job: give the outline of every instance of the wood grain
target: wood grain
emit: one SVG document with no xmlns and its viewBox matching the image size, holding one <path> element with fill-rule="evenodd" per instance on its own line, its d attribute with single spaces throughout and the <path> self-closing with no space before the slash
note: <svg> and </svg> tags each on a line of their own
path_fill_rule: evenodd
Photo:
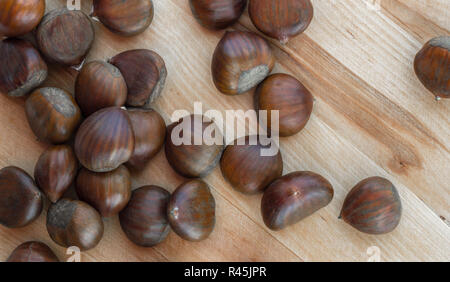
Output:
<svg viewBox="0 0 450 282">
<path fill-rule="evenodd" d="M 301 222 L 282 231 L 274 232 L 265 227 L 260 214 L 261 196 L 246 196 L 234 190 L 223 178 L 218 167 L 205 179 L 215 196 L 217 208 L 217 221 L 215 230 L 207 240 L 197 243 L 185 242 L 172 232 L 163 244 L 148 249 L 135 246 L 125 237 L 116 218 L 105 219 L 105 235 L 97 248 L 82 254 L 82 261 L 364 261 L 368 260 L 367 247 L 376 246 L 380 249 L 382 261 L 450 261 L 450 142 L 450 100 L 437 102 L 415 77 L 412 63 L 415 55 L 425 42 L 436 35 L 450 35 L 450 3 L 446 0 L 380 0 L 380 11 L 368 9 L 365 1 L 351 0 L 340 1 L 314 0 L 315 16 L 307 31 L 284 45 L 270 39 L 277 62 L 274 72 L 289 73 L 301 81 L 315 97 L 314 111 L 305 129 L 297 135 L 280 139 L 285 174 L 297 170 L 311 170 L 328 178 L 335 191 L 335 197 L 329 205 Z M 87 60 L 106 59 L 128 49 L 147 48 L 157 52 L 165 59 L 168 75 L 165 90 L 154 106 L 168 123 L 173 111 L 179 109 L 193 110 L 193 101 L 203 101 L 203 110 L 251 109 L 253 104 L 252 93 L 231 97 L 219 93 L 214 86 L 211 76 L 210 64 L 213 52 L 224 31 L 210 31 L 200 26 L 192 16 L 188 1 L 170 0 L 155 0 L 155 18 L 149 29 L 141 35 L 125 39 L 110 32 L 99 23 L 95 24 L 96 40 Z M 337 218 L 346 194 L 358 181 L 371 176 L 381 176 L 390 180 L 398 188 L 404 209 L 400 225 L 392 233 L 376 236 L 360 233 Z M 22 101 L 0 96 L 0 167 L 16 165 L 31 173 L 37 160 L 45 145 L 37 142 L 26 121 Z M 27 227 L 15 230 L 0 227 L 0 260 L 4 261 L 16 246 L 28 240 L 40 240 L 49 245 L 62 260 L 67 258 L 66 252 L 51 241 L 45 229 L 45 211 L 38 220 Z M 172 192 L 184 180 L 171 169 L 162 150 L 142 172 L 133 174 L 133 188 L 151 184 L 161 186 Z M 76 70 L 51 65 L 49 77 L 45 85 L 65 88 L 72 93 Z M 229 29 L 256 31 L 245 11 L 238 24 Z M 47 10 L 64 5 L 66 0 L 49 0 Z M 83 1 L 83 9 L 89 10 L 89 1 Z"/>
</svg>

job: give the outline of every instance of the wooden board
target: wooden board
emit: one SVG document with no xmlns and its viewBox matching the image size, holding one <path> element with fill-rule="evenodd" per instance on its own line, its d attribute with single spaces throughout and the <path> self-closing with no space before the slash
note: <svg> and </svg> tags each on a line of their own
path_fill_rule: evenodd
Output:
<svg viewBox="0 0 450 282">
<path fill-rule="evenodd" d="M 129 242 L 121 231 L 117 218 L 105 219 L 105 235 L 98 247 L 82 254 L 81 261 L 368 261 L 367 249 L 372 246 L 379 247 L 381 261 L 450 261 L 450 114 L 450 100 L 436 101 L 415 77 L 412 64 L 416 53 L 427 40 L 437 35 L 450 35 L 450 2 L 446 0 L 346 0 L 342 1 L 314 0 L 315 16 L 308 30 L 284 46 L 270 39 L 278 63 L 273 71 L 291 73 L 310 89 L 316 100 L 313 116 L 304 130 L 296 136 L 281 139 L 285 173 L 298 170 L 310 170 L 321 174 L 330 180 L 335 190 L 335 196 L 331 204 L 298 224 L 279 232 L 273 232 L 264 227 L 259 210 L 261 196 L 244 196 L 234 190 L 225 182 L 218 167 L 205 180 L 211 187 L 217 203 L 217 226 L 209 239 L 199 243 L 185 242 L 172 232 L 165 242 L 153 248 L 140 248 Z M 96 23 L 96 40 L 87 60 L 106 59 L 124 50 L 142 48 L 154 49 L 165 59 L 169 75 L 163 95 L 154 106 L 168 122 L 173 111 L 179 109 L 193 110 L 194 101 L 202 101 L 204 110 L 252 109 L 252 93 L 230 98 L 221 94 L 213 86 L 210 70 L 212 53 L 224 31 L 213 32 L 200 27 L 193 19 L 186 0 L 155 0 L 155 17 L 151 26 L 144 34 L 131 38 L 123 38 L 108 31 L 100 23 Z M 346 193 L 361 179 L 375 175 L 384 176 L 392 181 L 399 190 L 404 209 L 401 223 L 395 231 L 387 235 L 373 236 L 360 233 L 337 218 Z M 0 167 L 16 165 L 32 173 L 36 161 L 46 145 L 38 143 L 29 128 L 23 110 L 23 101 L 0 96 Z M 28 240 L 39 240 L 49 244 L 61 259 L 67 258 L 66 250 L 53 243 L 45 230 L 45 211 L 38 220 L 27 227 L 15 230 L 0 227 L 0 261 L 4 261 L 16 245 Z M 172 191 L 185 180 L 171 169 L 161 151 L 143 172 L 134 174 L 133 188 L 148 184 L 160 185 Z M 72 91 L 76 70 L 52 66 L 49 79 L 44 85 L 57 86 Z M 239 22 L 230 29 L 255 31 L 246 11 Z M 48 10 L 65 5 L 65 0 L 47 0 Z M 368 1 L 381 4 L 379 10 L 367 5 Z M 84 10 L 89 11 L 90 1 L 82 1 Z"/>
</svg>

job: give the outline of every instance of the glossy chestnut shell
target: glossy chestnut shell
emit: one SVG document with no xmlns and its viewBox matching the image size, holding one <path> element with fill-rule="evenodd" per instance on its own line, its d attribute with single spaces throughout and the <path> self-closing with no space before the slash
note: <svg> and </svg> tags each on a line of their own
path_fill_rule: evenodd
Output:
<svg viewBox="0 0 450 282">
<path fill-rule="evenodd" d="M 263 156 L 262 149 L 269 149 L 271 145 L 263 145 L 257 136 L 245 136 L 236 140 L 231 144 L 227 146 L 222 156 L 220 164 L 222 173 L 225 179 L 237 190 L 246 194 L 254 194 L 263 192 L 270 183 L 276 179 L 282 176 L 283 168 L 283 163 L 281 154 L 277 147 L 278 154 L 270 156 Z"/>
<path fill-rule="evenodd" d="M 235 95 L 245 93 L 253 88 L 266 78 L 274 67 L 275 61 L 271 48 L 265 39 L 254 33 L 238 31 L 228 31 L 219 42 L 214 52 L 212 60 L 212 74 L 214 83 L 218 90 L 224 94 L 229 95 Z"/>
<path fill-rule="evenodd" d="M 215 224 L 215 200 L 208 185 L 201 180 L 191 180 L 179 186 L 171 195 L 167 210 L 170 225 L 175 232 L 184 239 L 190 241 L 200 241 L 206 239 L 213 231 Z"/>
<path fill-rule="evenodd" d="M 41 242 L 33 241 L 29 241 L 31 242 L 26 242 L 22 244 L 15 248 L 8 258 L 6 262 L 59 262 L 59 260 L 52 250 L 45 244 Z"/>
<path fill-rule="evenodd" d="M 48 197 L 50 201 L 54 203 L 58 201 L 71 185 L 74 181 L 77 174 L 78 164 L 74 151 L 69 145 L 58 145 L 50 147 L 42 153 L 38 161 L 35 166 L 34 175 L 36 183 L 43 193 Z"/>
<path fill-rule="evenodd" d="M 340 217 L 346 222 L 358 230 L 365 233 L 372 234 L 383 234 L 391 232 L 397 227 L 401 219 L 402 207 L 399 195 L 394 185 L 387 179 L 380 177 L 370 177 L 359 182 L 347 195 L 342 208 Z"/>
<path fill-rule="evenodd" d="M 127 85 L 119 69 L 108 63 L 101 61 L 93 61 L 84 65 L 77 77 L 75 84 L 75 98 L 85 117 L 86 117 L 103 108 L 118 106 L 120 107 L 124 105 L 127 98 Z"/>
<path fill-rule="evenodd" d="M 282 177 L 271 183 L 264 193 L 261 204 L 261 209 L 263 220 L 267 227 L 273 230 L 280 230 L 298 222 L 319 210 L 329 204 L 333 198 L 334 192 L 331 184 L 323 177 L 315 173 L 303 171 L 304 172 L 293 172 Z"/>
<path fill-rule="evenodd" d="M 435 95 L 437 99 L 442 98 L 450 98 L 450 36 L 443 36 L 434 38 L 427 42 L 424 46 L 418 53 L 415 58 L 414 65 L 415 73 L 424 86 Z"/>
<path fill-rule="evenodd" d="M 159 152 L 164 144 L 166 129 L 165 121 L 157 111 L 150 109 L 129 108 L 127 112 L 129 116 L 134 133 L 135 141 L 135 146 L 131 157 L 127 163 L 127 165 L 134 169 L 143 169 L 148 162 Z"/>
<path fill-rule="evenodd" d="M 313 6 L 310 0 L 250 0 L 249 7 L 249 14 L 252 21 L 259 31 L 273 38 L 278 39 L 282 44 L 287 43 L 289 39 L 305 31 L 311 22 L 314 14 Z"/>
<path fill-rule="evenodd" d="M 233 24 L 238 21 L 245 9 L 247 4 L 247 0 L 189 0 L 191 10 L 193 15 L 198 22 L 203 26 L 210 29 L 223 29 Z"/>
<path fill-rule="evenodd" d="M 139 246 L 148 247 L 154 246 L 165 240 L 169 233 L 170 229 L 169 223 L 167 217 L 167 207 L 170 197 L 170 193 L 162 187 L 150 185 L 152 186 L 144 186 L 133 191 L 129 202 L 125 209 L 120 212 L 119 217 L 121 226 L 128 239 Z"/>
<path fill-rule="evenodd" d="M 293 135 L 301 131 L 306 125 L 312 113 L 314 100 L 310 92 L 295 78 L 287 74 L 273 74 L 266 78 L 256 89 L 254 98 L 255 102 L 255 109 L 258 111 L 262 110 L 267 111 L 267 120 L 266 125 L 269 130 L 276 131 L 272 126 L 272 122 L 278 122 L 272 118 L 272 111 L 278 111 L 279 116 L 278 131 L 280 136 L 284 137 Z"/>
<path fill-rule="evenodd" d="M 47 216 L 47 231 L 54 242 L 61 246 L 66 247 L 75 246 L 84 251 L 94 248 L 100 241 L 103 235 L 104 228 L 102 220 L 98 212 L 92 207 L 81 201 L 62 198 L 57 203 L 50 205 Z"/>
<path fill-rule="evenodd" d="M 89 204 L 98 210 L 102 217 L 110 217 L 119 213 L 127 204 L 130 199 L 131 193 L 131 180 L 129 171 L 125 166 L 121 165 L 115 170 L 110 172 L 100 173 L 92 172 L 84 168 L 81 169 L 77 177 L 76 184 L 76 191 L 79 199 Z"/>
<path fill-rule="evenodd" d="M 26 34 L 34 29 L 39 23 L 44 15 L 45 9 L 45 0 L 2 0 L 0 3 L 0 39 L 2 36 L 11 37 L 15 37 Z"/>
<path fill-rule="evenodd" d="M 163 90 L 167 76 L 167 72 L 164 61 L 157 53 L 150 50 L 142 49 L 136 49 L 123 52 L 110 59 L 109 62 L 117 67 L 121 72 L 126 82 L 128 90 L 128 94 L 126 103 L 128 106 L 149 108 L 151 103 L 157 99 L 161 94 Z"/>
<path fill-rule="evenodd" d="M 57 88 L 48 87 L 35 90 L 27 99 L 25 103 L 25 111 L 31 129 L 40 141 L 48 142 L 54 144 L 58 144 L 66 142 L 73 136 L 81 121 L 81 112 L 72 95 L 64 90 Z"/>
<path fill-rule="evenodd" d="M 26 41 L 18 39 L 7 39 L 0 42 L 0 57 L 6 59 L 8 63 L 0 63 L 0 93 L 13 97 L 21 97 L 26 95 L 35 88 L 42 84 L 47 77 L 48 72 L 46 64 L 38 52 L 31 44 Z"/>
<path fill-rule="evenodd" d="M 83 62 L 93 43 L 95 35 L 94 27 L 89 17 L 81 11 L 77 10 L 69 10 L 65 9 L 53 10 L 45 15 L 37 29 L 36 38 L 37 43 L 41 52 L 50 60 L 63 65 L 72 66 L 79 65 Z"/>
<path fill-rule="evenodd" d="M 1 224 L 9 228 L 17 228 L 25 226 L 29 224 L 39 217 L 43 208 L 43 198 L 39 189 L 35 184 L 32 178 L 23 170 L 16 167 L 11 166 L 0 169 L 0 224 Z"/>
<path fill-rule="evenodd" d="M 93 16 L 95 16 L 110 30 L 123 36 L 132 36 L 143 32 L 149 27 L 153 19 L 154 11 L 153 2 L 149 0 L 94 0 L 94 12 Z"/>
<path fill-rule="evenodd" d="M 203 177 L 210 173 L 216 166 L 220 160 L 224 146 L 219 144 L 223 144 L 223 137 L 221 132 L 215 123 L 208 118 L 201 115 L 191 115 L 185 117 L 174 123 L 168 126 L 165 147 L 165 151 L 167 159 L 172 168 L 182 176 L 192 178 Z M 214 140 L 205 140 L 203 137 L 207 135 Z"/>
<path fill-rule="evenodd" d="M 128 116 L 125 110 L 118 107 L 109 107 L 96 112 L 87 118 L 81 125 L 76 135 L 74 148 L 77 158 L 84 167 L 95 172 L 107 172 L 115 169 L 129 160 L 134 150 L 134 133 Z"/>
</svg>

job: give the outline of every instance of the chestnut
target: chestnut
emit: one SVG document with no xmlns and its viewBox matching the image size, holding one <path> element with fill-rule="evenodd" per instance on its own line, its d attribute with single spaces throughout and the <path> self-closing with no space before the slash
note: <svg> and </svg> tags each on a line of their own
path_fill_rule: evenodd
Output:
<svg viewBox="0 0 450 282">
<path fill-rule="evenodd" d="M 121 72 L 126 82 L 128 93 L 126 104 L 133 107 L 141 107 L 148 108 L 152 102 L 156 100 L 161 94 L 164 87 L 167 75 L 167 72 L 164 61 L 156 52 L 144 49 L 137 49 L 123 52 L 110 59 L 109 62 L 117 67 Z"/>
<path fill-rule="evenodd" d="M 384 234 L 393 231 L 398 225 L 401 219 L 402 207 L 399 195 L 394 185 L 387 179 L 380 177 L 370 177 L 359 182 L 348 194 L 345 199 L 340 216 L 345 222 L 362 232 L 370 234 Z"/>
<path fill-rule="evenodd" d="M 123 106 L 127 98 L 127 88 L 126 83 L 119 69 L 108 63 L 101 61 L 93 61 L 84 65 L 78 75 L 75 84 L 75 98 L 84 116 L 88 116 L 97 111 L 103 108 L 115 106 Z"/>
<path fill-rule="evenodd" d="M 39 140 L 56 144 L 64 143 L 70 139 L 81 122 L 81 112 L 72 95 L 62 89 L 50 87 L 36 89 L 27 99 L 25 103 L 25 111 L 30 127 Z"/>
<path fill-rule="evenodd" d="M 134 150 L 134 133 L 128 116 L 125 110 L 118 107 L 110 107 L 98 111 L 88 117 L 81 125 L 75 137 L 75 152 L 78 159 L 83 166 L 88 169 L 95 172 L 106 172 L 114 170 L 129 160 Z"/>
<path fill-rule="evenodd" d="M 119 213 L 127 204 L 131 195 L 131 183 L 130 174 L 128 170 L 125 166 L 121 165 L 115 170 L 110 172 L 100 173 L 92 172 L 84 168 L 79 171 L 76 182 L 76 191 L 79 199 L 89 204 L 98 210 L 102 217 L 110 217 Z"/>
<path fill-rule="evenodd" d="M 17 228 L 25 226 L 29 224 L 39 217 L 43 208 L 43 198 L 39 189 L 35 184 L 32 178 L 23 170 L 17 167 L 11 166 L 0 169 L 0 224 L 1 224 L 9 228 Z"/>
<path fill-rule="evenodd" d="M 203 177 L 210 173 L 216 166 L 220 160 L 223 149 L 223 136 L 216 124 L 208 118 L 201 115 L 192 115 L 184 117 L 168 126 L 165 144 L 165 151 L 167 159 L 172 168 L 182 176 L 192 178 Z M 213 140 L 205 140 L 204 137 L 209 133 Z"/>
<path fill-rule="evenodd" d="M 78 162 L 72 148 L 67 145 L 57 145 L 49 148 L 43 152 L 35 166 L 34 175 L 36 183 L 43 193 L 48 197 L 50 201 L 54 203 L 58 201 L 71 185 L 74 181 L 77 174 L 78 166 Z"/>
<path fill-rule="evenodd" d="M 212 75 L 214 83 L 218 90 L 224 94 L 229 95 L 235 95 L 244 93 L 250 90 L 259 84 L 270 73 L 274 66 L 275 60 L 271 48 L 265 39 L 254 33 L 238 31 L 228 31 L 222 38 L 215 49 L 212 60 Z"/>
<path fill-rule="evenodd" d="M 63 198 L 50 206 L 47 215 L 47 222 L 46 224 L 47 230 L 52 240 L 59 245 L 65 247 L 75 246 L 84 251 L 94 248 L 100 241 L 103 235 L 104 228 L 102 220 L 98 212 L 93 208 L 87 204 L 81 201 L 68 199 Z"/>
<path fill-rule="evenodd" d="M 37 29 L 36 38 L 37 44 L 41 52 L 50 60 L 60 64 L 69 66 L 80 65 L 84 60 L 94 41 L 95 33 L 93 25 L 89 17 L 81 11 L 64 9 L 53 10 L 44 16 Z"/>
<path fill-rule="evenodd" d="M 270 37 L 277 39 L 283 44 L 287 43 L 289 39 L 305 31 L 311 22 L 312 20 L 314 11 L 313 6 L 310 0 L 250 0 L 249 7 L 249 14 L 252 21 L 258 30 Z"/>
<path fill-rule="evenodd" d="M 166 190 L 158 186 L 151 185 L 142 187 L 135 190 L 132 193 L 131 199 L 125 209 L 120 212 L 119 217 L 121 227 L 127 238 L 137 245 L 145 247 L 152 247 L 164 241 L 169 234 L 170 228 L 167 217 L 167 206 L 169 201 L 170 193 Z"/>
<path fill-rule="evenodd" d="M 233 24 L 238 21 L 245 9 L 247 4 L 247 0 L 189 0 L 190 6 L 192 13 L 197 21 L 203 26 L 210 29 L 223 29 Z"/>
<path fill-rule="evenodd" d="M 2 36 L 11 37 L 15 37 L 23 35 L 33 30 L 39 23 L 44 15 L 45 9 L 45 0 L 2 0 L 0 3 L 0 39 Z"/>
<path fill-rule="evenodd" d="M 261 204 L 261 209 L 263 220 L 267 227 L 273 230 L 280 230 L 288 226 L 298 222 L 329 204 L 333 198 L 334 192 L 332 185 L 323 177 L 316 173 L 305 171 L 293 172 L 281 177 L 270 184 L 264 193 Z"/>
<path fill-rule="evenodd" d="M 127 165 L 134 169 L 143 169 L 150 159 L 152 159 L 161 149 L 164 144 L 166 129 L 165 121 L 158 112 L 152 109 L 129 108 L 127 112 L 129 116 L 134 133 L 135 141 L 135 146 L 131 157 L 127 163 Z"/>
<path fill-rule="evenodd" d="M 48 72 L 46 63 L 44 62 L 39 53 L 29 42 L 18 39 L 7 39 L 0 42 L 0 58 L 6 58 L 7 62 L 0 64 L 0 92 L 11 97 L 21 97 L 27 95 L 32 90 L 42 84 L 47 77 Z"/>
<path fill-rule="evenodd" d="M 173 230 L 182 238 L 189 241 L 200 241 L 206 239 L 213 231 L 215 224 L 215 200 L 208 185 L 201 180 L 197 180 L 192 180 L 180 185 L 172 194 L 167 209 L 169 223 Z"/>
<path fill-rule="evenodd" d="M 262 145 L 258 136 L 246 136 L 235 140 L 233 143 L 227 146 L 222 156 L 220 163 L 221 170 L 224 177 L 236 190 L 246 194 L 256 194 L 262 192 L 274 180 L 282 176 L 283 168 L 283 163 L 281 154 L 279 150 L 277 154 L 273 156 L 263 156 L 261 152 L 265 148 L 270 146 Z"/>
<path fill-rule="evenodd" d="M 15 248 L 8 258 L 6 262 L 59 262 L 59 260 L 52 250 L 45 244 L 41 242 L 33 241 L 29 241 L 31 242 L 26 242 L 22 244 Z"/>
<path fill-rule="evenodd" d="M 93 4 L 94 6 L 94 12 L 92 16 L 96 17 L 111 31 L 124 36 L 132 36 L 143 32 L 149 27 L 153 19 L 154 11 L 153 2 L 150 0 L 94 0 Z"/>
<path fill-rule="evenodd" d="M 278 132 L 280 136 L 285 137 L 293 135 L 301 131 L 305 126 L 309 120 L 313 109 L 313 97 L 309 91 L 295 78 L 287 74 L 273 74 L 266 78 L 256 89 L 254 97 L 255 107 L 257 111 L 263 110 L 267 111 L 267 118 L 266 125 L 268 129 L 272 129 L 272 122 L 277 122 L 272 120 L 272 111 L 278 111 L 279 125 Z"/>
<path fill-rule="evenodd" d="M 432 39 L 425 44 L 415 57 L 414 64 L 415 73 L 424 86 L 435 95 L 438 100 L 441 98 L 450 98 L 450 36 L 440 36 Z"/>
</svg>

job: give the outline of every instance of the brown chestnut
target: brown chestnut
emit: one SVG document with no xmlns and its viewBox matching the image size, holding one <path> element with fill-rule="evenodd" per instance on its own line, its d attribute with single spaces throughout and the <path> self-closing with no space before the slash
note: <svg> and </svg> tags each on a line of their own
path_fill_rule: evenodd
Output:
<svg viewBox="0 0 450 282">
<path fill-rule="evenodd" d="M 143 32 L 149 27 L 153 19 L 154 11 L 153 2 L 149 0 L 94 0 L 94 11 L 93 16 L 97 17 L 108 29 L 123 36 L 132 36 Z"/>
<path fill-rule="evenodd" d="M 169 163 L 175 171 L 185 177 L 194 178 L 203 177 L 210 173 L 216 166 L 220 160 L 223 149 L 223 136 L 216 124 L 208 118 L 201 115 L 191 115 L 185 117 L 174 123 L 168 126 L 165 147 L 166 156 Z M 210 138 L 214 140 L 205 140 L 204 137 Z"/>
<path fill-rule="evenodd" d="M 57 145 L 49 148 L 42 153 L 35 167 L 34 174 L 36 183 L 43 193 L 48 197 L 50 201 L 54 203 L 58 201 L 71 185 L 74 181 L 77 174 L 78 162 L 72 148 L 67 145 Z"/>
<path fill-rule="evenodd" d="M 333 198 L 334 192 L 331 184 L 323 177 L 315 173 L 302 171 L 304 172 L 293 172 L 282 177 L 271 183 L 264 193 L 261 204 L 261 209 L 263 220 L 267 227 L 273 230 L 280 230 L 288 226 L 298 222 L 329 204 Z"/>
<path fill-rule="evenodd" d="M 136 49 L 123 52 L 110 59 L 109 62 L 117 67 L 121 72 L 126 82 L 128 90 L 128 94 L 126 103 L 128 106 L 149 108 L 152 102 L 156 100 L 161 94 L 164 87 L 167 75 L 167 72 L 164 61 L 156 52 L 144 49 Z"/>
<path fill-rule="evenodd" d="M 128 116 L 125 110 L 118 107 L 109 107 L 96 112 L 87 118 L 81 125 L 75 137 L 75 152 L 78 159 L 83 166 L 88 169 L 95 172 L 106 172 L 114 170 L 129 160 L 134 150 L 134 133 Z"/>
<path fill-rule="evenodd" d="M 131 183 L 130 174 L 128 170 L 125 166 L 121 165 L 115 170 L 110 172 L 100 173 L 92 172 L 84 168 L 81 169 L 77 177 L 76 184 L 76 191 L 79 199 L 89 204 L 98 210 L 102 217 L 110 217 L 119 213 L 127 204 L 130 199 L 131 193 Z"/>
<path fill-rule="evenodd" d="M 414 65 L 415 73 L 424 86 L 435 95 L 438 100 L 441 98 L 450 98 L 450 36 L 443 36 L 434 38 L 427 42 L 415 57 Z"/>
<path fill-rule="evenodd" d="M 143 109 L 133 108 L 127 110 L 134 133 L 135 139 L 135 146 L 131 157 L 127 163 L 127 165 L 134 169 L 143 169 L 146 164 L 160 151 L 164 143 L 166 132 L 166 127 L 165 122 L 161 116 L 157 111 L 150 109 Z"/>
<path fill-rule="evenodd" d="M 313 6 L 310 0 L 250 0 L 249 7 L 249 14 L 252 21 L 258 30 L 270 37 L 277 39 L 283 44 L 287 43 L 289 39 L 305 31 L 311 22 L 312 20 L 314 11 Z"/>
<path fill-rule="evenodd" d="M 235 95 L 244 93 L 252 89 L 265 79 L 274 67 L 275 61 L 271 48 L 265 39 L 254 33 L 238 31 L 228 31 L 219 42 L 214 52 L 212 62 L 212 74 L 214 83 L 218 90 L 223 93 L 229 95 Z"/>
<path fill-rule="evenodd" d="M 37 29 L 36 39 L 39 49 L 46 57 L 55 62 L 60 64 L 69 66 L 80 65 L 84 60 L 94 41 L 95 33 L 93 25 L 89 17 L 81 11 L 77 10 L 69 10 L 65 9 L 53 10 L 45 15 Z"/>
<path fill-rule="evenodd" d="M 313 109 L 313 97 L 309 91 L 295 78 L 287 74 L 273 74 L 266 78 L 256 89 L 254 98 L 256 111 L 262 110 L 267 111 L 267 118 L 266 125 L 268 129 L 274 130 L 272 123 L 277 121 L 272 121 L 272 111 L 278 111 L 279 125 L 278 131 L 280 136 L 284 137 L 294 135 L 303 129 L 309 120 Z"/>
<path fill-rule="evenodd" d="M 263 192 L 270 183 L 276 179 L 282 176 L 283 168 L 283 163 L 281 154 L 279 150 L 277 154 L 272 156 L 262 156 L 262 149 L 271 147 L 267 145 L 262 145 L 258 136 L 245 136 L 236 140 L 231 144 L 227 146 L 222 156 L 220 163 L 222 173 L 225 179 L 237 190 L 246 194 L 254 194 Z"/>
<path fill-rule="evenodd" d="M 223 29 L 237 22 L 240 17 L 246 8 L 247 0 L 189 0 L 190 6 L 192 13 L 197 21 L 203 26 L 210 29 Z"/>
<path fill-rule="evenodd" d="M 32 178 L 23 170 L 16 167 L 11 166 L 0 169 L 0 224 L 1 224 L 9 228 L 17 228 L 25 226 L 29 224 L 39 217 L 43 208 L 43 198 L 39 189 L 35 184 Z"/>
<path fill-rule="evenodd" d="M 186 240 L 193 241 L 200 241 L 206 239 L 213 231 L 215 224 L 215 200 L 208 185 L 201 180 L 192 180 L 180 185 L 172 194 L 168 206 L 168 217 L 170 225 L 175 232 L 181 237 Z"/>
<path fill-rule="evenodd" d="M 0 39 L 2 36 L 13 37 L 23 35 L 33 30 L 39 23 L 44 15 L 45 9 L 45 0 L 0 0 Z"/>
<path fill-rule="evenodd" d="M 165 240 L 169 233 L 170 229 L 167 217 L 167 206 L 169 201 L 170 193 L 163 188 L 151 185 L 152 186 L 144 186 L 133 191 L 129 202 L 125 209 L 120 212 L 119 216 L 121 228 L 129 240 L 140 246 L 149 247 L 155 246 Z"/>
<path fill-rule="evenodd" d="M 59 260 L 52 250 L 45 244 L 41 242 L 33 241 L 29 241 L 31 242 L 26 242 L 16 247 L 8 258 L 6 262 L 59 262 Z"/>
<path fill-rule="evenodd" d="M 381 177 L 372 177 L 361 181 L 348 193 L 343 205 L 340 217 L 346 222 L 358 230 L 365 233 L 372 234 L 384 234 L 393 231 L 398 225 L 401 218 L 402 208 L 400 198 L 396 188 L 389 180 Z"/>
<path fill-rule="evenodd" d="M 102 220 L 98 212 L 92 207 L 82 201 L 67 199 L 63 198 L 49 207 L 46 224 L 48 233 L 54 242 L 61 246 L 66 247 L 75 246 L 84 251 L 94 248 L 100 241 L 103 235 L 104 227 Z"/>
<path fill-rule="evenodd" d="M 127 88 L 126 83 L 119 69 L 108 63 L 101 61 L 93 61 L 84 65 L 77 77 L 75 84 L 75 98 L 85 117 L 88 116 L 97 111 L 103 108 L 115 106 L 123 106 L 127 98 Z"/>
<path fill-rule="evenodd" d="M 39 53 L 31 44 L 26 41 L 18 39 L 7 39 L 0 42 L 0 58 L 6 58 L 7 63 L 0 63 L 0 93 L 13 97 L 21 97 L 26 95 L 32 90 L 42 84 L 47 77 L 48 72 L 46 63 L 44 62 Z"/>
<path fill-rule="evenodd" d="M 30 127 L 39 140 L 56 144 L 64 143 L 70 139 L 81 122 L 81 112 L 72 95 L 61 89 L 49 87 L 35 90 L 27 99 L 25 105 L 26 114 Z"/>
</svg>

